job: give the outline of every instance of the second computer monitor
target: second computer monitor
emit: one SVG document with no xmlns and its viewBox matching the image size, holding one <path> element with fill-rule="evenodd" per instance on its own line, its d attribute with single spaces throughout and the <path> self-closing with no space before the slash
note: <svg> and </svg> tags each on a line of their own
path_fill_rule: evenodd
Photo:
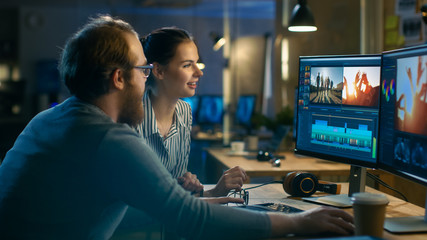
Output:
<svg viewBox="0 0 427 240">
<path fill-rule="evenodd" d="M 396 50 L 383 53 L 381 92 L 380 125 L 380 141 L 379 150 L 378 167 L 392 173 L 427 186 L 427 45 L 414 47 Z M 393 232 L 405 233 L 410 232 L 427 232 L 427 214 L 423 216 L 413 216 L 394 218 L 386 218 L 384 226 L 388 231 Z M 427 208 L 427 201 L 425 205 Z"/>
<path fill-rule="evenodd" d="M 221 95 L 201 95 L 199 101 L 199 105 L 197 115 L 197 119 L 199 124 L 204 125 L 221 125 L 223 121 L 223 114 L 224 110 L 223 105 L 223 96 Z"/>
<path fill-rule="evenodd" d="M 415 47 L 386 52 L 383 55 L 383 70 L 381 88 L 381 118 L 380 123 L 381 143 L 379 149 L 379 164 L 381 168 L 393 173 L 418 182 L 427 186 L 427 45 Z"/>
<path fill-rule="evenodd" d="M 303 154 L 364 167 L 375 167 L 377 159 L 379 104 L 381 65 L 381 55 L 347 55 L 343 56 L 322 56 L 300 57 L 298 95 L 296 151 Z"/>
<path fill-rule="evenodd" d="M 197 124 L 197 120 L 198 116 L 197 117 L 198 112 L 199 100 L 199 96 L 195 95 L 191 97 L 182 98 L 182 100 L 186 102 L 190 105 L 192 112 L 192 123 L 193 125 Z"/>
<path fill-rule="evenodd" d="M 254 113 L 256 105 L 256 95 L 240 95 L 238 99 L 236 111 L 235 115 L 236 121 L 237 124 L 247 128 L 250 128 L 252 124 L 251 123 L 252 117 Z"/>
</svg>

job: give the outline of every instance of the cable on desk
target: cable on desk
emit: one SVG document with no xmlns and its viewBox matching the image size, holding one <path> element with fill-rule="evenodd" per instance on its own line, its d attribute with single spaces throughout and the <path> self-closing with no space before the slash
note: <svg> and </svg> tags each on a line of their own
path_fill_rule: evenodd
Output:
<svg viewBox="0 0 427 240">
<path fill-rule="evenodd" d="M 367 176 L 371 177 L 372 179 L 385 187 L 397 193 L 407 202 L 408 202 L 408 200 L 406 196 L 402 193 L 396 189 L 392 187 L 386 183 L 378 177 L 374 175 L 371 173 L 367 172 Z"/>
<path fill-rule="evenodd" d="M 242 198 L 244 199 L 244 205 L 248 205 L 249 199 L 249 192 L 246 190 L 257 188 L 266 185 L 274 183 L 283 183 L 283 181 L 276 180 L 278 181 L 272 181 L 260 184 L 252 187 L 244 188 L 243 188 L 239 191 L 233 190 L 228 193 L 227 197 L 231 197 L 230 196 Z"/>
<path fill-rule="evenodd" d="M 274 180 L 276 181 L 272 181 L 264 183 L 254 186 L 246 188 L 243 189 L 246 190 L 257 188 L 265 185 L 276 183 L 283 183 L 283 180 Z"/>
</svg>

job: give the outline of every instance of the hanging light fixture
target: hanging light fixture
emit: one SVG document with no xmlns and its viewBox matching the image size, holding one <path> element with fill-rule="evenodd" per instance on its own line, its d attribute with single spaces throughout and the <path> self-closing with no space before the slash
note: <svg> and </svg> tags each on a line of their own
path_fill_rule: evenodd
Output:
<svg viewBox="0 0 427 240">
<path fill-rule="evenodd" d="M 213 48 L 214 51 L 218 51 L 226 42 L 225 38 L 214 32 L 212 32 L 211 31 L 210 36 L 214 43 Z"/>
<path fill-rule="evenodd" d="M 307 5 L 305 0 L 298 0 L 298 4 L 293 9 L 291 18 L 289 23 L 288 30 L 294 32 L 310 32 L 317 31 L 317 27 L 315 25 L 314 18 L 312 13 L 310 9 Z"/>
</svg>

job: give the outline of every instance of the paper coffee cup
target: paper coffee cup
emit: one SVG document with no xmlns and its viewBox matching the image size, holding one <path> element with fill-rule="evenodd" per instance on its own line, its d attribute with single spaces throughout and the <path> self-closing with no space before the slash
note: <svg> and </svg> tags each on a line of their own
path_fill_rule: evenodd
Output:
<svg viewBox="0 0 427 240">
<path fill-rule="evenodd" d="M 247 136 L 245 139 L 245 144 L 248 151 L 257 151 L 258 149 L 258 136 Z"/>
<path fill-rule="evenodd" d="M 386 206 L 390 202 L 384 194 L 376 193 L 360 192 L 352 195 L 351 199 L 353 207 L 355 226 L 355 235 L 366 235 L 378 237 L 382 237 L 383 233 L 383 229 L 384 223 Z"/>
</svg>

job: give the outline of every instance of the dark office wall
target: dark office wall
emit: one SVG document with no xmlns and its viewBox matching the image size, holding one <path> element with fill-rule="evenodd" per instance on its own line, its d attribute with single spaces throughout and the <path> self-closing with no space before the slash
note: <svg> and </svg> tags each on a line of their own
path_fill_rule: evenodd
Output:
<svg viewBox="0 0 427 240">
<path fill-rule="evenodd" d="M 38 61 L 48 59 L 58 59 L 60 52 L 68 37 L 87 21 L 88 17 L 101 13 L 108 13 L 122 18 L 130 22 L 142 36 L 154 29 L 165 26 L 175 26 L 187 29 L 193 34 L 198 44 L 200 55 L 205 63 L 206 67 L 198 89 L 198 94 L 222 94 L 222 70 L 226 62 L 223 57 L 222 50 L 216 52 L 212 50 L 212 41 L 209 37 L 209 33 L 213 31 L 223 34 L 223 18 L 204 18 L 191 16 L 155 15 L 140 14 L 136 11 L 127 11 L 107 8 L 71 7 L 50 7 L 20 6 L 19 11 L 19 53 L 21 76 L 28 80 L 27 97 L 27 108 L 34 108 L 38 101 L 44 100 L 37 98 L 36 77 L 36 66 Z M 232 39 L 244 36 L 262 36 L 266 31 L 273 32 L 273 19 L 230 19 Z M 60 100 L 68 96 L 63 84 L 60 93 Z M 36 111 L 42 110 L 45 106 L 41 102 Z"/>
<path fill-rule="evenodd" d="M 261 107 L 264 87 L 263 87 L 265 75 L 266 47 L 266 37 L 261 35 L 262 36 L 249 36 L 241 37 L 233 41 L 230 59 L 231 79 L 235 95 L 231 96 L 233 102 L 237 103 L 239 95 L 251 95 L 255 94 L 257 97 L 256 112 L 261 111 Z"/>
<path fill-rule="evenodd" d="M 302 33 L 293 33 L 282 27 L 282 33 L 289 41 L 289 77 L 284 82 L 281 78 L 281 73 L 279 68 L 280 64 L 280 59 L 276 57 L 274 61 L 275 66 L 275 86 L 276 112 L 287 105 L 293 108 L 294 102 L 294 90 L 297 85 L 298 78 L 299 56 L 327 55 L 346 54 L 360 54 L 360 0 L 326 0 L 318 1 L 312 0 L 307 2 L 313 13 L 318 30 L 316 32 Z M 275 44 L 275 52 L 281 50 Z M 295 3 L 297 1 L 290 1 Z"/>
<path fill-rule="evenodd" d="M 33 96 L 36 90 L 35 67 L 39 60 L 50 59 L 57 59 L 61 48 L 68 37 L 87 21 L 88 16 L 98 13 L 107 13 L 120 16 L 130 22 L 141 35 L 146 34 L 153 29 L 164 26 L 177 26 L 189 30 L 194 36 L 198 44 L 201 56 L 206 65 L 198 90 L 198 94 L 222 94 L 222 70 L 226 63 L 222 54 L 222 50 L 215 52 L 211 48 L 212 40 L 208 37 L 211 31 L 223 33 L 223 20 L 219 18 L 204 18 L 191 16 L 155 15 L 140 14 L 136 11 L 112 9 L 108 7 L 102 8 L 90 8 L 77 5 L 69 7 L 38 7 L 34 6 L 19 6 L 19 58 L 22 78 L 27 79 L 27 95 L 32 97 L 26 102 L 34 103 Z M 298 65 L 298 57 L 302 55 L 336 54 L 359 53 L 360 9 L 359 0 L 344 0 L 340 1 L 328 0 L 308 1 L 315 17 L 319 30 L 313 33 L 288 34 L 290 47 L 289 56 L 289 82 L 283 87 L 289 90 L 287 95 L 289 99 L 288 103 L 293 104 L 293 90 L 296 84 Z M 261 37 L 268 33 L 274 34 L 274 22 L 273 17 L 269 19 L 230 19 L 230 32 L 232 41 L 239 41 L 240 38 Z M 281 92 L 276 94 L 276 101 L 283 102 L 280 98 Z M 260 58 L 254 58 L 252 63 L 260 63 Z M 253 67 L 240 75 L 244 76 L 249 70 L 254 71 Z M 62 95 L 66 96 L 67 91 L 63 88 Z M 240 69 L 244 69 L 244 65 L 238 65 Z M 264 47 L 257 44 L 254 48 Z M 258 81 L 262 82 L 264 78 L 260 77 Z M 282 89 L 280 85 L 274 88 Z M 259 75 L 259 71 L 253 75 Z M 274 66 L 279 66 L 280 62 Z"/>
<path fill-rule="evenodd" d="M 40 61 L 57 60 L 67 38 L 81 26 L 85 22 L 90 14 L 96 12 L 94 10 L 78 8 L 56 7 L 26 7 L 24 6 L 19 8 L 19 62 L 21 77 L 27 81 L 26 97 L 25 114 L 32 115 L 45 108 L 48 107 L 46 102 L 40 102 L 45 98 L 39 97 L 45 93 L 38 92 L 41 83 L 37 83 L 37 73 L 39 69 L 36 68 Z M 58 93 L 61 101 L 61 93 L 68 95 L 62 83 Z M 97 9 L 97 12 L 107 12 L 109 11 Z"/>
<path fill-rule="evenodd" d="M 318 27 L 318 31 L 310 33 L 291 34 L 291 41 L 290 45 L 293 50 L 300 55 L 338 54 L 356 54 L 360 52 L 360 0 L 342 0 L 338 1 L 334 0 L 323 0 L 321 1 L 308 1 Z"/>
</svg>

